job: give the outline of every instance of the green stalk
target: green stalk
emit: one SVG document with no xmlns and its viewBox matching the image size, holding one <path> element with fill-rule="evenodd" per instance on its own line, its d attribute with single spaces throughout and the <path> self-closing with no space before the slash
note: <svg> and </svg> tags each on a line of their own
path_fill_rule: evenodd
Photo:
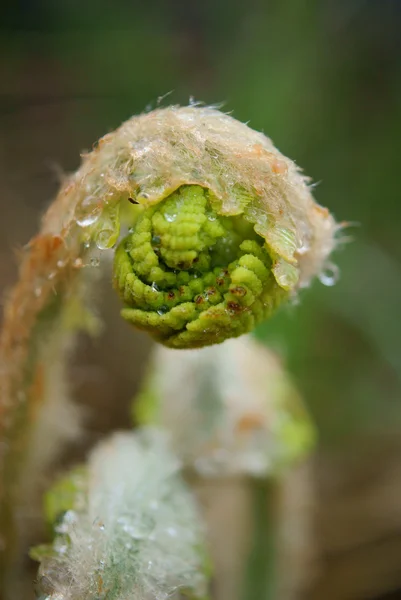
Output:
<svg viewBox="0 0 401 600">
<path fill-rule="evenodd" d="M 276 595 L 277 581 L 277 504 L 276 481 L 269 479 L 253 479 L 249 484 L 252 490 L 253 510 L 253 526 L 252 545 L 244 579 L 244 586 L 241 600 L 278 600 Z"/>
</svg>

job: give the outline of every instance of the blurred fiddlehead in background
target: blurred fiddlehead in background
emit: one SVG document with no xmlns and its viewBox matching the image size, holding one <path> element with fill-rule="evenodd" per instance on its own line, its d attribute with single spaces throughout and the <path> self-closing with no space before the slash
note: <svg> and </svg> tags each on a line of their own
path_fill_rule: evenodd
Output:
<svg viewBox="0 0 401 600">
<path fill-rule="evenodd" d="M 38 578 L 38 593 L 49 600 L 65 599 L 72 600 L 105 598 L 119 600 L 129 597 L 154 599 L 187 597 L 200 599 L 206 597 L 209 566 L 203 540 L 203 529 L 194 501 L 179 475 L 180 463 L 171 452 L 165 436 L 156 430 L 147 430 L 136 433 L 118 433 L 99 444 L 92 452 L 85 466 L 75 469 L 48 492 L 46 497 L 47 517 L 56 534 L 52 545 L 35 547 L 30 554 L 41 562 Z"/>
<path fill-rule="evenodd" d="M 171 350 L 159 346 L 155 348 L 143 386 L 133 405 L 135 417 L 139 424 L 161 428 L 170 435 L 172 447 L 183 464 L 185 474 L 203 510 L 214 568 L 214 593 L 217 600 L 253 599 L 262 597 L 288 600 L 297 597 L 309 575 L 313 553 L 312 530 L 313 488 L 308 467 L 303 464 L 314 447 L 316 433 L 297 391 L 276 355 L 247 335 L 239 339 L 191 352 Z M 289 522 L 293 536 L 286 533 Z"/>
</svg>

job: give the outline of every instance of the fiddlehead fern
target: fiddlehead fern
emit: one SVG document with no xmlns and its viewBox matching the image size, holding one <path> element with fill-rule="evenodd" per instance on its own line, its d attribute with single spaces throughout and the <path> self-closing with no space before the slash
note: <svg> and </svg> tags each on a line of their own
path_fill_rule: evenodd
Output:
<svg viewBox="0 0 401 600">
<path fill-rule="evenodd" d="M 203 477 L 272 477 L 284 473 L 308 455 L 314 446 L 316 436 L 313 425 L 297 391 L 276 355 L 248 335 L 240 339 L 227 341 L 221 346 L 214 346 L 190 352 L 169 350 L 160 346 L 155 348 L 144 384 L 133 405 L 135 420 L 143 425 L 160 427 L 171 435 L 173 448 L 187 469 Z"/>
<path fill-rule="evenodd" d="M 189 108 L 160 111 L 142 118 L 144 138 L 135 142 L 132 178 L 138 177 L 137 186 L 130 192 L 132 201 L 141 205 L 143 210 L 130 232 L 117 249 L 114 265 L 115 286 L 126 305 L 121 314 L 131 323 L 150 332 L 157 340 L 170 347 L 189 348 L 210 345 L 252 330 L 257 323 L 269 317 L 280 303 L 321 269 L 334 243 L 335 224 L 328 212 L 314 203 L 303 178 L 292 162 L 281 155 L 266 137 L 253 131 L 229 117 L 211 109 Z"/>
<path fill-rule="evenodd" d="M 55 539 L 52 545 L 39 546 L 31 551 L 31 556 L 41 562 L 38 579 L 38 593 L 40 598 L 50 600 L 122 600 L 129 598 L 159 600 L 170 598 L 176 600 L 185 597 L 206 599 L 209 566 L 203 536 L 203 530 L 195 502 L 179 474 L 180 462 L 172 455 L 165 435 L 156 430 L 144 430 L 136 433 L 119 433 L 104 441 L 93 450 L 85 466 L 75 470 L 57 484 L 47 495 L 47 516 L 55 530 Z"/>
<path fill-rule="evenodd" d="M 271 597 L 267 592 L 277 585 L 277 589 L 289 589 L 301 580 L 300 576 L 310 560 L 311 517 L 310 488 L 308 482 L 308 470 L 303 463 L 315 445 L 316 433 L 298 392 L 277 356 L 249 335 L 190 352 L 156 346 L 144 385 L 132 408 L 138 423 L 161 427 L 171 435 L 172 447 L 185 466 L 188 478 L 203 507 L 211 546 L 212 563 L 215 567 L 213 589 L 216 597 L 234 600 L 251 597 Z M 294 494 L 296 487 L 293 511 L 283 511 L 281 504 Z M 287 530 L 298 531 L 296 535 L 281 535 Z M 261 561 L 262 566 L 255 570 L 254 561 Z M 272 570 L 273 555 L 279 559 Z M 297 567 L 288 569 L 289 563 Z"/>
<path fill-rule="evenodd" d="M 260 320 L 267 317 L 284 298 L 294 294 L 322 271 L 335 244 L 336 223 L 327 210 L 315 204 L 305 179 L 293 162 L 282 155 L 268 138 L 213 108 L 191 106 L 160 109 L 130 119 L 114 132 L 106 135 L 84 159 L 77 173 L 66 179 L 55 201 L 44 215 L 39 234 L 27 245 L 22 258 L 18 282 L 6 301 L 4 324 L 0 340 L 0 433 L 3 443 L 0 448 L 0 524 L 1 546 L 0 577 L 4 580 L 15 558 L 25 547 L 24 503 L 37 503 L 41 493 L 41 476 L 57 454 L 61 442 L 72 438 L 77 434 L 76 419 L 60 419 L 54 410 L 56 402 L 71 416 L 65 373 L 66 358 L 76 331 L 93 327 L 88 317 L 92 304 L 90 265 L 97 264 L 100 254 L 118 244 L 121 223 L 126 236 L 116 250 L 114 282 L 127 305 L 122 315 L 168 345 L 184 348 L 212 344 L 250 330 Z M 49 423 L 48 415 L 53 413 L 51 450 L 45 448 L 49 438 L 43 435 L 43 422 Z M 130 200 L 138 205 L 137 215 L 130 211 Z"/>
</svg>

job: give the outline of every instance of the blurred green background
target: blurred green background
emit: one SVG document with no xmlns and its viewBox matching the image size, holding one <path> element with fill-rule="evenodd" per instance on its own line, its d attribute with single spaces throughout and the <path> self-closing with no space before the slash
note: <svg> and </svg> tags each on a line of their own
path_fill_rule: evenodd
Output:
<svg viewBox="0 0 401 600">
<path fill-rule="evenodd" d="M 349 476 L 354 484 L 358 475 L 344 475 L 350 462 L 358 456 L 357 474 L 374 467 L 370 482 L 401 454 L 401 339 L 400 316 L 401 298 L 400 157 L 401 117 L 401 6 L 400 0 L 205 0 L 201 2 L 177 0 L 120 1 L 92 0 L 5 0 L 0 23 L 0 283 L 4 290 L 16 278 L 16 264 L 11 251 L 23 245 L 37 229 L 38 219 L 57 189 L 60 171 L 71 171 L 79 165 L 79 151 L 90 148 L 95 140 L 133 114 L 162 103 L 187 103 L 191 97 L 209 103 L 223 103 L 223 109 L 270 136 L 283 153 L 294 159 L 317 184 L 315 194 L 318 202 L 330 208 L 338 220 L 351 223 L 344 233 L 353 243 L 341 244 L 334 258 L 341 276 L 334 287 L 325 287 L 318 281 L 300 296 L 300 304 L 288 307 L 258 331 L 258 335 L 281 354 L 300 389 L 320 432 L 319 460 L 335 460 L 340 456 L 339 478 Z M 401 508 L 385 531 L 382 536 L 401 534 Z M 401 576 L 382 586 L 383 592 L 401 586 Z M 388 481 L 401 477 L 401 460 L 397 458 L 395 470 Z M 395 496 L 390 489 L 377 513 L 386 513 L 386 500 Z M 322 512 L 328 489 L 321 476 Z M 401 542 L 393 570 L 401 570 Z M 345 493 L 340 485 L 339 503 Z"/>
</svg>

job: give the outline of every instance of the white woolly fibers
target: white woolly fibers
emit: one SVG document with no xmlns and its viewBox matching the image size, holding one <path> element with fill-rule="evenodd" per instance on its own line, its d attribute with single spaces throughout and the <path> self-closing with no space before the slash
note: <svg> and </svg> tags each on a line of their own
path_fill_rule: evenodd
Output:
<svg viewBox="0 0 401 600">
<path fill-rule="evenodd" d="M 90 456 L 88 464 L 88 488 L 82 492 L 85 497 L 84 509 L 67 511 L 57 529 L 53 555 L 42 560 L 39 577 L 42 596 L 48 600 L 129 600 L 162 600 L 179 597 L 181 588 L 190 593 L 192 597 L 203 596 L 206 588 L 205 563 L 202 547 L 202 531 L 194 501 L 179 475 L 180 464 L 170 452 L 164 435 L 151 429 L 137 433 L 118 433 L 99 445 Z"/>
</svg>

